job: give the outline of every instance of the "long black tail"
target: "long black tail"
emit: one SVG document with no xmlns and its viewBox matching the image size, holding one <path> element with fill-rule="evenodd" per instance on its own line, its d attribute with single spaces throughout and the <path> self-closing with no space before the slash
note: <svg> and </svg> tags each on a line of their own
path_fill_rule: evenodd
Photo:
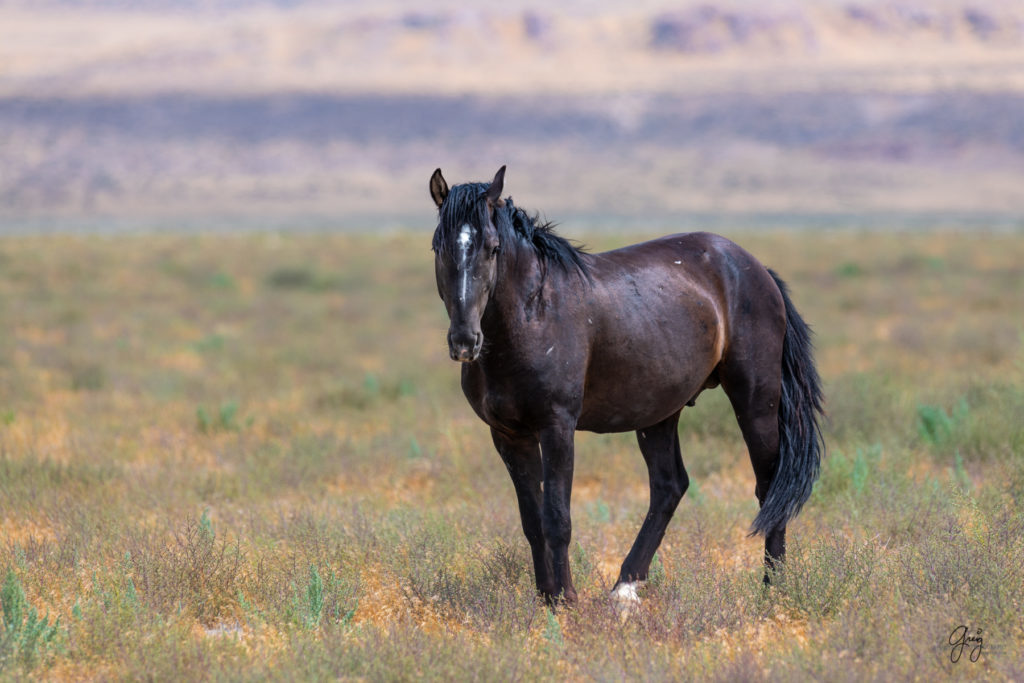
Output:
<svg viewBox="0 0 1024 683">
<path fill-rule="evenodd" d="M 810 329 L 796 310 L 789 296 L 787 286 L 774 271 L 769 270 L 781 293 L 785 304 L 787 324 L 783 345 L 781 398 L 778 412 L 780 445 L 779 459 L 774 477 L 759 513 L 752 524 L 752 533 L 767 534 L 784 525 L 798 513 L 809 497 L 819 473 L 824 444 L 818 419 L 823 413 L 823 396 L 820 379 L 814 364 Z"/>
</svg>

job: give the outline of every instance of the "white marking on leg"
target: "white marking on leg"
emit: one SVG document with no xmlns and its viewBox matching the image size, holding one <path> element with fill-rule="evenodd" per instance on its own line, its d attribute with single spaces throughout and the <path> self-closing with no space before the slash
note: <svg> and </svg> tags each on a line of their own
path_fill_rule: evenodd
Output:
<svg viewBox="0 0 1024 683">
<path fill-rule="evenodd" d="M 640 602 L 637 591 L 640 581 L 619 583 L 612 591 L 612 595 L 615 599 L 638 603 Z"/>
<path fill-rule="evenodd" d="M 467 223 L 461 227 L 458 241 L 460 252 L 460 262 L 459 266 L 462 276 L 460 295 L 460 301 L 464 302 L 466 297 L 466 292 L 468 281 L 468 273 L 466 267 L 466 261 L 468 253 L 468 249 L 472 239 L 472 226 Z"/>
<path fill-rule="evenodd" d="M 640 581 L 618 583 L 610 593 L 613 604 L 621 619 L 625 620 L 634 610 L 638 608 L 641 602 L 637 592 Z"/>
</svg>

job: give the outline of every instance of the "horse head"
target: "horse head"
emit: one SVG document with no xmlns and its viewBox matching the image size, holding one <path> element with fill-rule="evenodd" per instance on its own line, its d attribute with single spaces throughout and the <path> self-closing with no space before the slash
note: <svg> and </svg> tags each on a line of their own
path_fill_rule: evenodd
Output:
<svg viewBox="0 0 1024 683">
<path fill-rule="evenodd" d="M 477 183 L 457 185 L 450 190 L 439 168 L 430 178 L 430 192 L 439 212 L 439 222 L 434 236 L 435 272 L 438 292 L 446 307 L 450 320 L 448 336 L 449 351 L 452 359 L 461 362 L 473 362 L 480 356 L 484 341 L 480 322 L 497 280 L 497 258 L 500 247 L 499 233 L 494 224 L 495 210 L 504 205 L 501 195 L 505 170 L 502 165 L 490 184 Z"/>
</svg>

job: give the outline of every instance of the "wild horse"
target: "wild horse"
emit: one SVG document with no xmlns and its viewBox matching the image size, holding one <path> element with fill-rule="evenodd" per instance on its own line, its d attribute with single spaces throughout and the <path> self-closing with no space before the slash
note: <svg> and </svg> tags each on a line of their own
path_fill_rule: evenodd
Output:
<svg viewBox="0 0 1024 683">
<path fill-rule="evenodd" d="M 450 318 L 448 341 L 451 359 L 462 362 L 462 389 L 475 412 L 490 426 L 493 442 L 511 476 L 520 508 L 522 527 L 531 547 L 537 588 L 548 601 L 576 601 L 568 559 L 575 431 L 610 432 L 635 431 L 649 472 L 650 508 L 620 572 L 611 596 L 626 605 L 637 602 L 637 583 L 645 580 L 654 554 L 689 481 L 681 456 L 677 426 L 681 411 L 705 389 L 721 385 L 730 400 L 753 464 L 760 510 L 751 531 L 765 535 L 765 565 L 770 569 L 784 558 L 786 526 L 807 500 L 818 473 L 823 444 L 818 423 L 823 399 L 807 326 L 795 309 L 780 278 L 734 242 L 708 233 L 677 234 L 603 253 L 584 253 L 502 196 L 505 166 L 490 183 L 466 183 L 449 188 L 438 168 L 430 180 L 430 192 L 440 214 L 433 241 L 437 287 Z"/>
</svg>

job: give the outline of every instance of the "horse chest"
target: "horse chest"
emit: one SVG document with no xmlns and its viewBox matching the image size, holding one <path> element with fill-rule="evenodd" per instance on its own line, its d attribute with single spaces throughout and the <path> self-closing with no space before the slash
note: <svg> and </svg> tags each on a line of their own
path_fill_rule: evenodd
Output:
<svg viewBox="0 0 1024 683">
<path fill-rule="evenodd" d="M 524 371 L 511 373 L 487 374 L 477 368 L 467 367 L 462 382 L 463 391 L 474 410 L 483 421 L 496 428 L 517 431 L 532 431 L 538 425 L 548 421 L 556 403 L 563 401 L 562 392 L 554 392 L 543 380 L 543 374 Z"/>
</svg>

